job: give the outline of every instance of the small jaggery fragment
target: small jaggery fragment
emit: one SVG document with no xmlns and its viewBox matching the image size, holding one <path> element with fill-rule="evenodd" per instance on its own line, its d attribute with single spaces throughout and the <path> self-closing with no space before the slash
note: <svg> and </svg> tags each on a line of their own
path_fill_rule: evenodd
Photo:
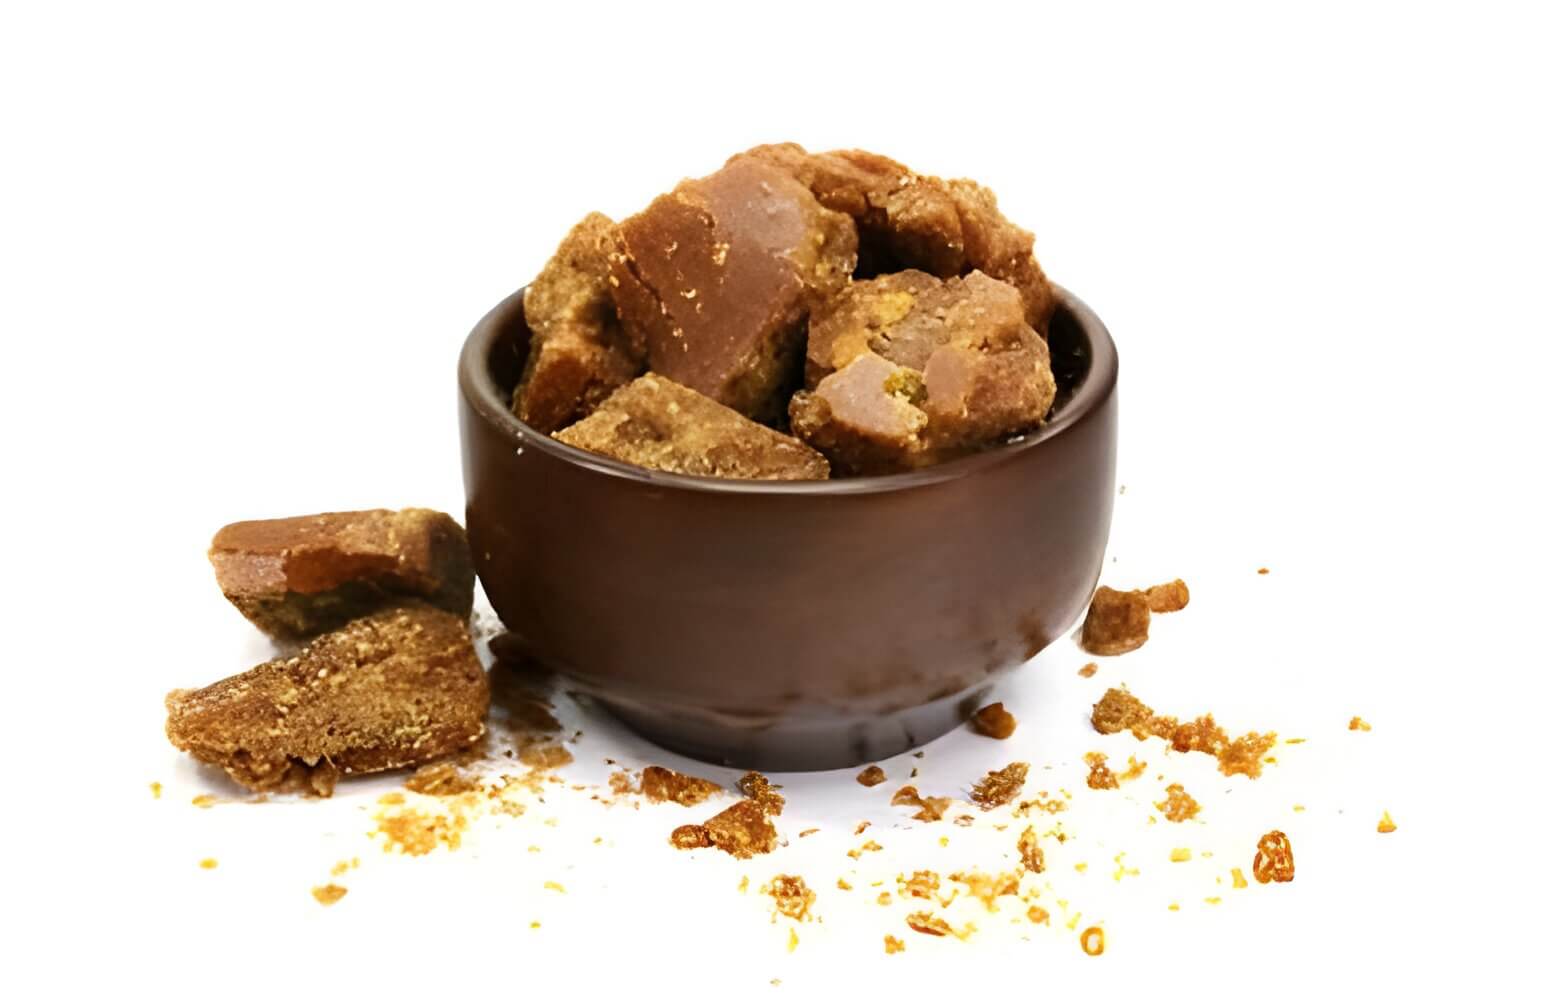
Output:
<svg viewBox="0 0 1560 1000">
<path fill-rule="evenodd" d="M 1395 832 L 1397 828 L 1388 811 L 1384 810 L 1381 818 L 1378 822 L 1377 831 L 1384 834 Z"/>
<path fill-rule="evenodd" d="M 1189 602 L 1189 589 L 1183 580 L 1178 579 L 1174 581 L 1149 587 L 1143 592 L 1147 600 L 1150 610 L 1155 613 L 1165 613 L 1174 612 L 1184 609 Z"/>
<path fill-rule="evenodd" d="M 550 434 L 591 413 L 610 393 L 642 372 L 644 351 L 631 343 L 621 327 L 611 295 L 610 258 L 618 242 L 617 228 L 609 218 L 593 211 L 571 229 L 538 276 L 526 287 L 523 310 L 531 335 L 528 356 L 511 404 L 515 415 L 540 432 Z"/>
<path fill-rule="evenodd" d="M 218 861 L 214 858 L 209 857 L 203 859 L 199 862 L 199 866 L 203 869 L 210 870 L 214 869 L 218 867 Z"/>
<path fill-rule="evenodd" d="M 161 799 L 162 787 L 160 782 L 153 781 L 148 785 L 153 798 L 156 799 Z"/>
<path fill-rule="evenodd" d="M 1259 841 L 1257 852 L 1253 862 L 1253 874 L 1258 883 L 1265 884 L 1271 882 L 1289 882 L 1293 880 L 1295 872 L 1295 865 L 1292 847 L 1288 838 L 1282 831 L 1274 830 L 1263 836 Z"/>
<path fill-rule="evenodd" d="M 450 796 L 464 794 L 478 790 L 482 785 L 476 778 L 461 773 L 455 765 L 449 762 L 442 762 L 423 766 L 405 780 L 404 787 L 411 791 L 432 796 Z"/>
<path fill-rule="evenodd" d="M 713 842 L 704 826 L 699 824 L 688 824 L 675 828 L 670 835 L 670 842 L 676 849 L 685 850 L 702 848 L 712 846 Z"/>
<path fill-rule="evenodd" d="M 1359 716 L 1353 716 L 1350 721 L 1348 727 L 1350 731 L 1370 731 L 1372 727 Z"/>
<path fill-rule="evenodd" d="M 985 706 L 977 711 L 972 718 L 973 729 L 981 735 L 1000 740 L 1009 738 L 1016 729 L 1017 723 L 1016 718 L 1006 710 L 1001 701 Z"/>
<path fill-rule="evenodd" d="M 951 880 L 966 885 L 972 898 L 980 900 L 988 912 L 997 912 L 997 898 L 1006 895 L 1017 895 L 1020 882 L 1020 872 L 1003 872 L 993 875 L 975 871 L 958 873 L 950 876 Z"/>
<path fill-rule="evenodd" d="M 1260 734 L 1253 732 L 1230 742 L 1217 751 L 1220 772 L 1229 776 L 1241 774 L 1253 779 L 1260 776 L 1264 762 L 1277 741 L 1277 733 Z"/>
<path fill-rule="evenodd" d="M 990 810 L 1013 801 L 1022 791 L 1030 766 L 1025 762 L 1014 762 L 997 771 L 991 771 L 971 788 L 971 801 L 984 810 Z"/>
<path fill-rule="evenodd" d="M 889 906 L 892 902 L 892 898 L 889 892 L 885 891 L 882 891 L 877 898 L 877 903 L 881 906 Z"/>
<path fill-rule="evenodd" d="M 904 951 L 905 946 L 902 940 L 891 935 L 885 934 L 884 939 L 884 949 L 886 954 L 895 954 Z"/>
<path fill-rule="evenodd" d="M 1236 889 L 1243 889 L 1248 887 L 1248 883 L 1242 870 L 1238 868 L 1231 868 L 1231 874 L 1232 886 Z"/>
<path fill-rule="evenodd" d="M 1172 783 L 1165 788 L 1167 800 L 1156 804 L 1156 808 L 1163 813 L 1168 821 L 1178 823 L 1193 819 L 1200 810 L 1200 804 L 1186 792 L 1184 786 L 1178 783 Z"/>
<path fill-rule="evenodd" d="M 1091 662 L 1086 664 L 1078 670 L 1078 674 L 1083 677 L 1088 678 L 1093 677 L 1097 671 L 1098 667 L 1097 663 Z"/>
<path fill-rule="evenodd" d="M 311 892 L 316 901 L 325 907 L 333 905 L 345 896 L 348 891 L 345 887 L 335 884 L 327 884 L 322 886 L 314 886 Z"/>
<path fill-rule="evenodd" d="M 853 832 L 854 835 L 859 835 L 872 824 L 868 821 L 863 820 L 859 822 Z"/>
<path fill-rule="evenodd" d="M 1083 931 L 1080 937 L 1080 944 L 1084 953 L 1092 957 L 1096 957 L 1102 954 L 1105 948 L 1105 938 L 1103 930 L 1097 926 L 1091 926 Z"/>
<path fill-rule="evenodd" d="M 844 880 L 842 876 L 841 878 L 837 878 L 836 887 L 843 891 L 850 891 L 853 889 L 852 885 Z"/>
<path fill-rule="evenodd" d="M 443 813 L 431 813 L 413 808 L 386 809 L 377 818 L 377 831 L 385 836 L 384 850 L 388 853 L 398 848 L 401 853 L 411 856 L 426 855 L 442 844 L 452 851 L 460 846 L 463 832 L 469 823 L 463 812 Z"/>
<path fill-rule="evenodd" d="M 779 794 L 764 775 L 755 771 L 749 771 L 738 779 L 737 785 L 742 794 L 755 802 L 770 816 L 780 816 L 785 804 L 785 798 Z"/>
<path fill-rule="evenodd" d="M 859 859 L 863 853 L 881 851 L 882 847 L 876 841 L 868 840 L 856 848 L 851 849 L 847 851 L 847 855 L 853 859 Z"/>
<path fill-rule="evenodd" d="M 520 754 L 520 762 L 537 771 L 548 771 L 571 763 L 574 759 L 572 754 L 564 745 L 554 743 L 528 745 Z"/>
<path fill-rule="evenodd" d="M 412 507 L 401 511 L 373 510 L 236 522 L 223 527 L 214 537 L 208 555 L 223 594 L 250 621 L 272 637 L 289 640 L 309 638 L 397 602 L 413 597 L 462 617 L 471 614 L 475 575 L 465 532 L 448 514 Z"/>
<path fill-rule="evenodd" d="M 933 822 L 941 820 L 947 809 L 951 804 L 951 798 L 937 797 L 922 797 L 914 786 L 907 785 L 896 791 L 891 801 L 891 805 L 917 807 L 918 811 L 912 815 L 912 819 L 924 822 Z"/>
<path fill-rule="evenodd" d="M 671 801 L 686 807 L 696 805 L 721 792 L 721 786 L 709 780 L 681 773 L 659 766 L 652 765 L 644 768 L 639 778 L 639 791 L 651 802 Z"/>
<path fill-rule="evenodd" d="M 1045 869 L 1045 862 L 1043 850 L 1039 843 L 1039 839 L 1033 827 L 1029 825 L 1020 836 L 1017 845 L 1023 868 L 1034 873 L 1043 873 Z"/>
<path fill-rule="evenodd" d="M 809 445 L 753 421 L 690 388 L 656 374 L 645 374 L 617 390 L 586 418 L 554 434 L 554 438 L 576 447 L 648 469 L 693 476 L 763 480 L 820 480 L 829 478 L 829 462 Z"/>
<path fill-rule="evenodd" d="M 679 849 L 690 849 L 713 846 L 740 859 L 771 852 L 778 842 L 778 834 L 761 805 L 752 799 L 744 799 L 700 824 L 679 826 L 671 834 L 671 844 Z"/>
<path fill-rule="evenodd" d="M 1038 924 L 1049 924 L 1049 914 L 1046 909 L 1038 905 L 1033 905 L 1028 908 L 1026 915 L 1031 922 Z"/>
<path fill-rule="evenodd" d="M 899 892 L 901 896 L 929 899 L 934 899 L 940 884 L 940 878 L 936 872 L 928 870 L 918 870 L 908 878 L 902 875 L 898 875 Z"/>
<path fill-rule="evenodd" d="M 1096 592 L 1086 616 L 1079 641 L 1082 648 L 1092 654 L 1106 656 L 1120 655 L 1141 647 L 1148 638 L 1151 615 L 1150 604 L 1146 595 L 1139 591 L 1119 591 L 1101 585 Z"/>
<path fill-rule="evenodd" d="M 486 675 L 476 655 L 464 618 L 430 606 L 416 603 L 377 612 L 317 638 L 291 657 L 277 659 L 199 690 L 175 690 L 166 697 L 168 736 L 173 745 L 205 763 L 221 766 L 234 780 L 253 790 L 302 790 L 328 797 L 339 775 L 369 773 L 417 765 L 472 746 L 482 737 L 489 698 Z"/>
<path fill-rule="evenodd" d="M 1228 775 L 1242 774 L 1253 779 L 1260 776 L 1264 762 L 1272 760 L 1267 756 L 1278 741 L 1277 734 L 1251 732 L 1233 741 L 1210 714 L 1182 724 L 1173 716 L 1155 715 L 1149 707 L 1123 688 L 1110 688 L 1093 708 L 1091 720 L 1096 731 L 1106 735 L 1129 729 L 1140 741 L 1155 736 L 1166 739 L 1177 752 L 1201 752 L 1217 757 L 1221 773 Z"/>
<path fill-rule="evenodd" d="M 1106 691 L 1099 702 L 1093 707 L 1091 719 L 1093 727 L 1101 734 L 1108 735 L 1130 729 L 1141 740 L 1148 736 L 1146 725 L 1153 717 L 1152 710 L 1123 687 L 1115 687 Z"/>
<path fill-rule="evenodd" d="M 651 370 L 756 420 L 773 421 L 781 415 L 793 370 L 802 348 L 809 311 L 845 286 L 857 262 L 857 234 L 848 216 L 823 207 L 806 187 L 772 163 L 751 159 L 732 162 L 708 177 L 686 181 L 619 225 L 620 242 L 612 257 L 609 285 L 630 342 L 644 345 Z"/>
<path fill-rule="evenodd" d="M 1089 752 L 1084 757 L 1084 761 L 1090 768 L 1085 782 L 1089 788 L 1098 790 L 1113 789 L 1119 786 L 1117 775 L 1108 768 L 1106 755 L 1098 752 Z"/>
<path fill-rule="evenodd" d="M 923 934 L 934 936 L 947 936 L 956 934 L 953 928 L 944 920 L 927 911 L 918 911 L 907 915 L 906 922 L 911 929 Z"/>
<path fill-rule="evenodd" d="M 855 778 L 858 783 L 866 787 L 873 787 L 886 781 L 886 774 L 879 765 L 870 765 L 862 770 Z"/>
<path fill-rule="evenodd" d="M 1169 860 L 1173 863 L 1181 863 L 1190 861 L 1192 857 L 1192 853 L 1189 847 L 1177 847 L 1172 849 L 1169 856 Z"/>
</svg>

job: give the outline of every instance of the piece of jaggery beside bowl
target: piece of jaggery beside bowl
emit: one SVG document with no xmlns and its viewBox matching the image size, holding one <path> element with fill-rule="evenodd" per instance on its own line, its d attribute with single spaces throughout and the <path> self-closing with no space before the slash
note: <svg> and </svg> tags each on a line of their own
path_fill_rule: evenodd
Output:
<svg viewBox="0 0 1560 1000">
<path fill-rule="evenodd" d="M 585 416 L 617 388 L 643 371 L 643 349 L 629 342 L 618 319 L 610 291 L 609 259 L 618 242 L 617 226 L 605 215 L 592 212 L 570 230 L 540 274 L 525 288 L 524 311 L 531 336 L 528 356 L 511 405 L 515 415 L 542 433 L 551 433 Z"/>
<path fill-rule="evenodd" d="M 1097 590 L 1087 613 L 1080 637 L 1080 644 L 1085 651 L 1097 655 L 1120 655 L 1141 647 L 1148 638 L 1151 615 L 1151 606 L 1148 596 L 1142 591 L 1118 591 L 1101 585 Z"/>
<path fill-rule="evenodd" d="M 482 737 L 489 698 L 487 679 L 474 650 L 464 617 L 419 602 L 378 611 L 319 637 L 292 656 L 275 659 L 201 689 L 172 691 L 166 698 L 168 736 L 173 745 L 205 763 L 220 766 L 238 783 L 254 790 L 305 791 L 328 797 L 338 777 L 410 767 L 468 748 Z"/>
<path fill-rule="evenodd" d="M 1023 297 L 1026 320 L 1043 336 L 1055 304 L 1055 296 L 1033 252 L 1034 235 L 1011 222 L 999 211 L 993 192 L 969 179 L 946 180 L 917 173 L 889 157 L 856 149 L 813 154 L 793 142 L 756 147 L 735 156 L 731 162 L 755 159 L 775 165 L 808 186 L 823 205 L 852 215 L 860 232 L 861 271 L 869 275 L 916 269 L 946 278 L 979 270 L 1015 287 Z"/>
<path fill-rule="evenodd" d="M 402 511 L 372 510 L 235 522 L 217 531 L 208 554 L 222 592 L 241 613 L 263 631 L 280 639 L 307 638 L 402 599 L 416 598 L 461 616 L 471 613 L 475 575 L 465 532 L 448 514 L 413 507 Z"/>
<path fill-rule="evenodd" d="M 618 390 L 588 417 L 554 435 L 560 442 L 650 469 L 696 476 L 775 480 L 821 480 L 829 477 L 829 464 L 821 454 L 796 439 L 759 424 L 682 384 L 649 372 Z"/>
<path fill-rule="evenodd" d="M 706 178 L 686 180 L 619 225 L 620 241 L 608 276 L 619 315 L 631 340 L 645 344 L 650 370 L 687 386 L 753 419 L 775 423 L 782 416 L 805 335 L 805 321 L 811 309 L 845 285 L 856 264 L 856 229 L 847 215 L 824 208 L 807 188 L 785 171 L 759 159 L 734 162 Z"/>
</svg>

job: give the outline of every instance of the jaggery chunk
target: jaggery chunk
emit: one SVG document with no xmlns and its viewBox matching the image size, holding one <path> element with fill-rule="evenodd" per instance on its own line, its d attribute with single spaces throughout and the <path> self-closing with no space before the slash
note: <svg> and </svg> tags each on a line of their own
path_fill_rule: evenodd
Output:
<svg viewBox="0 0 1560 1000">
<path fill-rule="evenodd" d="M 857 782 L 866 787 L 873 787 L 886 781 L 886 774 L 879 765 L 870 765 L 862 770 L 856 777 Z"/>
<path fill-rule="evenodd" d="M 778 835 L 764 808 L 754 800 L 744 799 L 706 821 L 703 825 L 712 845 L 738 858 L 745 858 L 772 851 L 778 842 Z"/>
<path fill-rule="evenodd" d="M 918 810 L 911 818 L 924 822 L 933 822 L 941 820 L 952 800 L 948 798 L 936 797 L 922 797 L 914 786 L 906 785 L 896 791 L 891 800 L 891 806 L 914 806 Z"/>
<path fill-rule="evenodd" d="M 927 899 L 934 899 L 940 884 L 940 878 L 936 872 L 929 870 L 917 870 L 908 878 L 902 875 L 898 876 L 896 880 L 899 885 L 899 892 L 901 896 Z"/>
<path fill-rule="evenodd" d="M 217 531 L 208 555 L 223 593 L 242 614 L 267 634 L 286 640 L 313 636 L 405 598 L 417 598 L 461 616 L 471 613 L 475 575 L 464 529 L 446 514 L 431 510 L 413 508 L 399 511 L 377 510 L 332 513 L 232 523 Z"/>
<path fill-rule="evenodd" d="M 1093 598 L 1082 629 L 1080 644 L 1085 651 L 1097 655 L 1120 655 L 1140 647 L 1147 641 L 1151 614 L 1149 599 L 1140 591 L 1118 591 L 1101 585 Z"/>
<path fill-rule="evenodd" d="M 712 846 L 713 842 L 706 828 L 700 824 L 685 824 L 673 830 L 669 839 L 672 845 L 678 849 L 683 850 L 698 849 Z"/>
<path fill-rule="evenodd" d="M 236 781 L 254 790 L 302 789 L 329 796 L 338 775 L 374 772 L 412 766 L 470 747 L 482 736 L 489 697 L 486 677 L 474 651 L 464 618 L 426 605 L 412 604 L 378 612 L 320 637 L 291 657 L 274 660 L 199 690 L 175 690 L 166 697 L 169 741 L 204 762 L 221 766 Z"/>
<path fill-rule="evenodd" d="M 777 914 L 800 922 L 807 918 L 811 904 L 816 900 L 816 894 L 806 884 L 802 877 L 780 874 L 775 876 L 763 890 L 773 898 Z"/>
<path fill-rule="evenodd" d="M 991 191 L 967 179 L 948 181 L 916 173 L 888 157 L 853 149 L 811 155 L 800 145 L 785 143 L 757 147 L 733 157 L 732 163 L 754 158 L 778 166 L 808 186 L 823 205 L 852 215 L 860 232 L 862 268 L 872 274 L 917 269 L 948 279 L 978 269 L 1015 287 L 1024 299 L 1026 320 L 1043 332 L 1054 307 L 1054 294 L 1033 253 L 1033 235 L 1004 218 Z"/>
<path fill-rule="evenodd" d="M 1033 827 L 1029 826 L 1024 830 L 1018 841 L 1018 849 L 1023 867 L 1027 870 L 1034 873 L 1043 873 L 1045 869 L 1044 853 L 1039 843 L 1039 839 Z"/>
<path fill-rule="evenodd" d="M 1200 811 L 1200 805 L 1185 789 L 1180 783 L 1172 783 L 1166 787 L 1167 800 L 1156 804 L 1156 808 L 1163 813 L 1168 821 L 1178 823 L 1193 819 Z"/>
<path fill-rule="evenodd" d="M 345 887 L 332 883 L 324 885 L 313 887 L 311 893 L 318 903 L 324 906 L 331 906 L 343 898 L 349 892 Z"/>
<path fill-rule="evenodd" d="M 772 164 L 752 159 L 730 164 L 708 177 L 684 182 L 620 225 L 621 245 L 612 257 L 610 282 L 621 319 L 631 339 L 645 343 L 651 370 L 688 386 L 749 417 L 768 421 L 781 416 L 810 308 L 842 287 L 856 265 L 857 237 L 849 217 L 823 207 L 806 187 Z"/>
<path fill-rule="evenodd" d="M 808 338 L 806 378 L 810 390 L 797 395 L 790 406 L 793 431 L 846 468 L 866 474 L 914 468 L 977 449 L 1041 425 L 1057 392 L 1046 343 L 1025 320 L 1021 298 L 1013 288 L 980 272 L 944 281 L 912 270 L 854 283 L 813 316 Z"/>
<path fill-rule="evenodd" d="M 1189 602 L 1189 589 L 1183 580 L 1177 579 L 1168 583 L 1151 586 L 1143 592 L 1153 613 L 1165 613 L 1174 612 L 1184 609 Z"/>
<path fill-rule="evenodd" d="M 1221 773 L 1230 776 L 1241 774 L 1253 779 L 1260 776 L 1264 760 L 1278 741 L 1276 733 L 1259 734 L 1253 731 L 1230 742 L 1219 751 L 1217 755 Z"/>
<path fill-rule="evenodd" d="M 895 954 L 904 950 L 904 942 L 900 939 L 891 935 L 884 934 L 884 949 L 886 954 Z"/>
<path fill-rule="evenodd" d="M 1093 708 L 1092 720 L 1095 729 L 1104 735 L 1129 730 L 1140 740 L 1153 736 L 1167 740 L 1176 752 L 1202 752 L 1217 758 L 1221 772 L 1227 775 L 1243 774 L 1252 779 L 1259 777 L 1266 757 L 1277 743 L 1277 734 L 1251 732 L 1233 741 L 1211 715 L 1204 715 L 1190 722 L 1182 723 L 1172 716 L 1154 714 L 1150 708 L 1123 688 L 1111 688 Z"/>
<path fill-rule="evenodd" d="M 524 311 L 532 335 L 527 361 L 511 405 L 515 415 L 542 433 L 551 433 L 589 414 L 619 386 L 633 379 L 643 368 L 643 348 L 636 350 L 623 333 L 611 296 L 609 259 L 617 244 L 617 230 L 610 218 L 593 212 L 571 229 L 544 268 L 525 290 Z"/>
<path fill-rule="evenodd" d="M 986 776 L 974 785 L 971 791 L 971 800 L 983 810 L 988 810 L 1009 803 L 1020 794 L 1027 776 L 1029 765 L 1025 762 L 1013 762 L 1000 770 L 988 772 Z"/>
<path fill-rule="evenodd" d="M 985 706 L 976 712 L 972 718 L 972 723 L 976 732 L 988 737 L 1001 740 L 1009 738 L 1016 729 L 1016 718 L 1004 708 L 1003 704 L 999 702 Z"/>
<path fill-rule="evenodd" d="M 1086 783 L 1089 788 L 1098 790 L 1113 789 L 1119 786 L 1117 775 L 1109 769 L 1105 755 L 1097 752 L 1090 752 L 1085 755 L 1084 760 L 1089 767 L 1089 772 L 1086 778 Z"/>
<path fill-rule="evenodd" d="M 1282 831 L 1274 830 L 1263 836 L 1259 841 L 1257 852 L 1253 862 L 1253 875 L 1259 883 L 1265 884 L 1271 882 L 1289 882 L 1294 879 L 1295 867 L 1292 847 L 1288 838 Z"/>
<path fill-rule="evenodd" d="M 644 768 L 640 777 L 640 791 L 650 802 L 672 801 L 686 807 L 698 804 L 721 791 L 721 786 L 711 781 L 654 765 Z"/>
<path fill-rule="evenodd" d="M 1153 717 L 1153 710 L 1123 687 L 1115 687 L 1108 690 L 1093 708 L 1091 720 L 1097 732 L 1107 735 L 1130 729 L 1135 733 Z"/>
<path fill-rule="evenodd" d="M 556 439 L 583 449 L 651 469 L 695 476 L 774 480 L 819 480 L 829 478 L 828 460 L 802 442 L 754 422 L 689 388 L 655 374 L 645 374 L 617 391 L 586 418 L 555 434 Z"/>
<path fill-rule="evenodd" d="M 759 805 L 766 814 L 773 816 L 781 815 L 786 799 L 779 794 L 764 775 L 755 771 L 749 771 L 738 779 L 737 785 L 742 794 Z"/>
</svg>

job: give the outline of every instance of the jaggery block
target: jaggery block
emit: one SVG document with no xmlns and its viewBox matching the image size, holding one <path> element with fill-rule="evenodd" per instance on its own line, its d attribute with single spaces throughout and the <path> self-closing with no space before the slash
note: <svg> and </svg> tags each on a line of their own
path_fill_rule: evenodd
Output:
<svg viewBox="0 0 1560 1000">
<path fill-rule="evenodd" d="M 1137 649 L 1145 643 L 1148 637 L 1151 614 L 1148 597 L 1142 591 L 1117 591 L 1101 585 L 1093 598 L 1083 626 L 1080 641 L 1082 648 L 1095 655 L 1118 655 Z"/>
<path fill-rule="evenodd" d="M 853 283 L 815 315 L 809 330 L 806 377 L 813 389 L 796 394 L 791 407 L 792 430 L 846 470 L 867 473 L 911 469 L 977 449 L 1041 425 L 1056 395 L 1047 345 L 1026 322 L 1020 296 L 1011 286 L 978 272 L 944 281 L 920 272 L 905 272 Z"/>
<path fill-rule="evenodd" d="M 702 180 L 687 180 L 620 225 L 620 246 L 612 256 L 610 282 L 619 315 L 631 339 L 645 344 L 651 370 L 683 384 L 751 418 L 772 422 L 783 414 L 810 309 L 845 285 L 856 264 L 856 231 L 848 215 L 824 208 L 807 188 L 782 169 L 754 158 L 732 163 Z"/>
<path fill-rule="evenodd" d="M 618 390 L 588 417 L 553 435 L 559 440 L 593 452 L 652 469 L 689 475 L 747 479 L 790 480 L 819 480 L 829 478 L 829 463 L 820 453 L 796 439 L 763 426 L 693 390 L 661 376 L 649 372 Z"/>
<path fill-rule="evenodd" d="M 526 289 L 523 311 L 532 334 L 527 362 L 513 396 L 512 410 L 519 418 L 545 434 L 553 432 L 590 413 L 619 386 L 633 379 L 643 368 L 644 349 L 628 340 L 618 319 L 610 290 L 609 259 L 618 242 L 616 226 L 604 214 L 592 213 L 571 229 L 547 264 Z"/>
<path fill-rule="evenodd" d="M 475 575 L 464 529 L 446 514 L 413 507 L 402 511 L 374 510 L 238 522 L 223 527 L 214 537 L 209 553 L 219 586 L 232 604 L 262 631 L 282 639 L 301 639 L 330 629 L 393 602 L 415 597 L 463 617 L 471 612 Z"/>
<path fill-rule="evenodd" d="M 174 690 L 166 698 L 168 736 L 173 745 L 203 762 L 223 767 L 234 780 L 253 790 L 304 790 L 329 796 L 338 776 L 410 767 L 472 746 L 482 736 L 489 697 L 487 678 L 477 658 L 464 617 L 416 602 L 379 611 L 317 638 L 293 656 L 276 659 L 198 690 Z"/>
<path fill-rule="evenodd" d="M 984 706 L 973 715 L 971 721 L 976 732 L 994 739 L 1008 739 L 1016 729 L 1017 723 L 1016 718 L 1004 708 L 1003 703 L 999 702 Z"/>
<path fill-rule="evenodd" d="M 786 171 L 811 189 L 822 205 L 851 214 L 859 227 L 862 270 L 874 274 L 916 269 L 946 278 L 980 270 L 1015 287 L 1023 298 L 1026 321 L 1043 335 L 1056 302 L 1054 294 L 1033 253 L 1033 234 L 1011 223 L 999 212 L 993 192 L 966 178 L 949 181 L 918 174 L 886 156 L 850 149 L 811 155 L 794 143 L 760 146 L 733 157 L 732 163 L 755 158 Z"/>
</svg>

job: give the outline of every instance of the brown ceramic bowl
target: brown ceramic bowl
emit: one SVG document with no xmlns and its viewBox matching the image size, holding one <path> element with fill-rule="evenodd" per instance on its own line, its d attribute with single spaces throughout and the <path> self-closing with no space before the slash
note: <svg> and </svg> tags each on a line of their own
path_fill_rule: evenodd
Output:
<svg viewBox="0 0 1560 1000">
<path fill-rule="evenodd" d="M 1066 634 L 1088 604 L 1100 571 L 1114 499 L 1118 354 L 1104 325 L 1084 304 L 1063 290 L 1049 336 L 1060 390 L 1051 419 L 1043 429 L 989 451 L 915 472 L 820 482 L 760 482 L 691 477 L 645 470 L 565 445 L 519 422 L 507 405 L 529 343 L 519 291 L 484 316 L 466 341 L 459 364 L 467 526 L 480 580 L 496 611 L 536 658 L 657 743 L 693 757 L 740 767 L 790 771 L 845 767 L 903 752 L 947 732 L 979 707 L 993 681 Z"/>
</svg>

